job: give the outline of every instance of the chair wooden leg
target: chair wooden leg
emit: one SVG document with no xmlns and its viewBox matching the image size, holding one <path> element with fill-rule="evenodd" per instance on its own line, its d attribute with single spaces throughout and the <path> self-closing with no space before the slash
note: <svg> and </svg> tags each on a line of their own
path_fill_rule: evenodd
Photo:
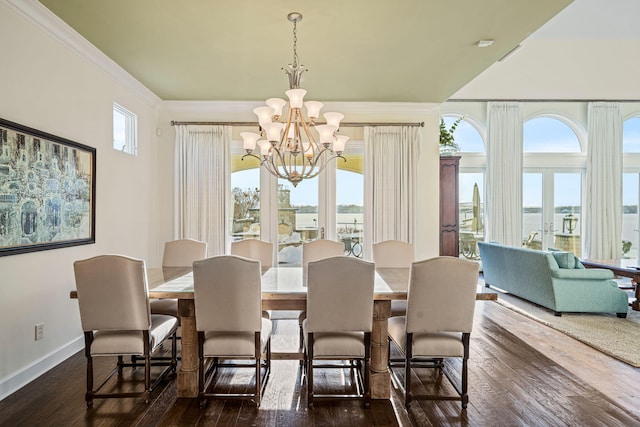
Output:
<svg viewBox="0 0 640 427">
<path fill-rule="evenodd" d="M 410 389 L 411 379 L 411 369 L 412 347 L 412 333 L 407 333 L 406 339 L 405 350 L 405 406 L 408 407 L 411 402 L 411 393 Z"/>
<path fill-rule="evenodd" d="M 260 407 L 261 395 L 261 336 L 260 332 L 255 332 L 255 348 L 254 352 L 255 356 L 255 367 L 256 371 L 255 376 L 255 399 L 257 407 Z"/>
<path fill-rule="evenodd" d="M 313 339 L 313 333 L 308 333 L 307 348 L 307 373 L 306 377 L 307 381 L 307 404 L 308 408 L 313 408 L 313 348 L 314 344 Z"/>
<path fill-rule="evenodd" d="M 85 355 L 87 360 L 87 364 L 86 379 L 87 390 L 85 394 L 85 400 L 88 408 L 92 407 L 93 403 L 93 366 L 91 352 L 91 346 L 93 339 L 93 332 L 84 332 L 85 342 Z"/>
<path fill-rule="evenodd" d="M 371 396 L 370 387 L 370 371 L 369 366 L 371 354 L 370 353 L 371 333 L 366 331 L 364 339 L 365 347 L 364 370 L 364 377 L 363 381 L 364 391 L 363 389 L 364 397 L 364 407 L 369 409 L 370 405 Z"/>
<path fill-rule="evenodd" d="M 198 385 L 199 395 L 198 394 L 200 407 L 204 407 L 206 400 L 204 396 L 205 380 L 205 375 L 204 356 L 203 352 L 204 336 L 204 332 L 198 332 L 198 344 L 199 366 L 198 379 L 199 387 Z"/>
<path fill-rule="evenodd" d="M 463 409 L 467 408 L 468 400 L 468 360 L 469 356 L 470 334 L 468 333 L 463 333 L 462 340 L 463 341 L 464 353 L 462 362 L 461 385 L 461 404 Z"/>
<path fill-rule="evenodd" d="M 150 340 L 149 331 L 143 331 L 144 347 L 144 354 L 145 376 L 145 403 L 148 404 L 150 400 L 151 392 L 151 360 L 149 344 Z"/>
</svg>

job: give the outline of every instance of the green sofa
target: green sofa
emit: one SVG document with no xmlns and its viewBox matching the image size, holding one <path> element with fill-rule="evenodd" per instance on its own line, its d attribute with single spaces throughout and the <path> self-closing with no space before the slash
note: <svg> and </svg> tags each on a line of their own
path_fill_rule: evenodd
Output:
<svg viewBox="0 0 640 427">
<path fill-rule="evenodd" d="M 578 259 L 570 252 L 555 251 L 549 252 L 507 246 L 495 243 L 478 242 L 485 283 L 487 287 L 491 286 L 507 291 L 512 294 L 554 311 L 555 316 L 560 316 L 562 312 L 612 312 L 625 319 L 628 309 L 628 295 L 618 288 L 611 271 L 604 269 L 585 269 Z"/>
</svg>

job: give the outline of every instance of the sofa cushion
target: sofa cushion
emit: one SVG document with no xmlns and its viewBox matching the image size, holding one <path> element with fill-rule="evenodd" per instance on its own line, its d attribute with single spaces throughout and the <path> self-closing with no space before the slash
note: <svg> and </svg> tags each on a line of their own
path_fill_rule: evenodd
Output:
<svg viewBox="0 0 640 427">
<path fill-rule="evenodd" d="M 571 252 L 557 251 L 553 251 L 552 254 L 558 264 L 559 268 L 570 269 L 575 268 L 575 255 Z"/>
</svg>

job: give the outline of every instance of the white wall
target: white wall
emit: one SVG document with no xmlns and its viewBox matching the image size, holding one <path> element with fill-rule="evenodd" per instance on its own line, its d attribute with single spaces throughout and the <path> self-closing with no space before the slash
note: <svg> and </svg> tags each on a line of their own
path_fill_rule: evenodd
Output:
<svg viewBox="0 0 640 427">
<path fill-rule="evenodd" d="M 96 244 L 0 257 L 0 399 L 69 355 L 83 347 L 77 301 L 69 299 L 69 291 L 75 287 L 72 266 L 75 260 L 105 253 L 121 253 L 145 259 L 154 240 L 148 220 L 156 214 L 150 194 L 155 189 L 153 185 L 155 130 L 156 113 L 153 103 L 141 97 L 109 76 L 97 66 L 35 24 L 7 2 L 0 0 L 0 39 L 2 43 L 0 71 L 0 117 L 93 147 L 97 150 Z M 112 149 L 112 102 L 117 102 L 137 115 L 139 130 L 138 157 L 132 157 Z M 34 325 L 44 322 L 44 339 L 36 342 L 34 338 Z"/>
</svg>

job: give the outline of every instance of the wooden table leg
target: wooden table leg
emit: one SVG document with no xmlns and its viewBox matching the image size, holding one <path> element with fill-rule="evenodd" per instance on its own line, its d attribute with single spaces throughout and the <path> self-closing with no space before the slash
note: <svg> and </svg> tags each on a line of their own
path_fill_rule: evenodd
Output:
<svg viewBox="0 0 640 427">
<path fill-rule="evenodd" d="M 633 301 L 631 305 L 633 310 L 637 310 L 636 311 L 640 310 L 640 275 L 635 275 L 632 279 L 634 288 L 635 288 L 635 301 Z"/>
<path fill-rule="evenodd" d="M 198 362 L 197 335 L 195 319 L 195 305 L 193 299 L 178 299 L 178 310 L 181 321 L 181 361 L 177 376 L 177 397 L 183 397 L 194 398 L 198 396 Z"/>
<path fill-rule="evenodd" d="M 390 399 L 391 395 L 391 381 L 390 374 L 388 370 L 388 353 L 389 349 L 387 321 L 391 313 L 391 302 L 388 300 L 376 300 L 374 303 L 374 309 L 372 330 L 371 345 L 370 382 L 372 399 Z"/>
</svg>

